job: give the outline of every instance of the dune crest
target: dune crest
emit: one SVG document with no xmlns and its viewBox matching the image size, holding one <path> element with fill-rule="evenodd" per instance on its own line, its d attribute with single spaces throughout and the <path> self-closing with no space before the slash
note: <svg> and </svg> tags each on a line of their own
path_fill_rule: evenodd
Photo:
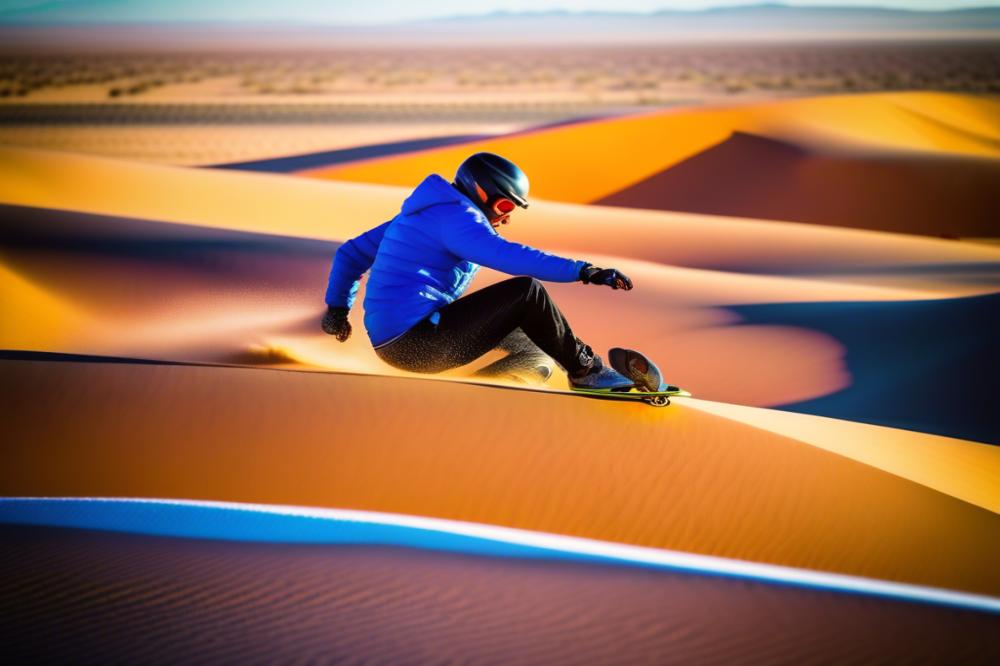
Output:
<svg viewBox="0 0 1000 666">
<path fill-rule="evenodd" d="M 195 225 L 223 229 L 339 241 L 346 240 L 394 216 L 407 195 L 428 172 L 421 173 L 403 187 L 347 182 L 318 182 L 275 175 L 140 164 L 120 160 L 47 151 L 0 147 L 0 204 Z M 947 264 L 972 261 L 998 261 L 1000 249 L 984 244 L 959 243 L 877 232 L 807 226 L 781 222 L 533 201 L 531 209 L 521 212 L 505 232 L 511 239 L 555 251 L 603 254 L 682 266 L 768 273 L 843 271 L 853 268 L 907 266 L 917 263 Z M 120 186 L 112 189 L 101 185 L 113 182 Z"/>
<path fill-rule="evenodd" d="M 787 221 L 945 237 L 988 237 L 1000 233 L 1000 204 L 995 194 L 1000 178 L 1000 159 L 958 158 L 949 155 L 930 158 L 924 155 L 842 155 L 820 152 L 795 144 L 737 130 L 724 141 L 631 186 L 594 202 L 604 205 L 667 210 Z"/>
<path fill-rule="evenodd" d="M 994 446 L 934 435 L 894 429 L 817 416 L 691 399 L 685 401 L 690 407 L 795 439 L 908 479 L 996 513 L 1000 515 L 1000 450 Z"/>
<path fill-rule="evenodd" d="M 101 329 L 100 323 L 77 305 L 47 290 L 0 263 L 0 297 L 6 314 L 0 320 L 0 347 L 7 349 L 58 349 L 73 344 L 73 339 L 81 330 L 92 334 Z"/>
<path fill-rule="evenodd" d="M 16 443 L 0 473 L 0 494 L 11 496 L 162 497 L 361 509 L 468 521 L 998 595 L 1000 574 L 992 564 L 1000 537 L 995 513 L 884 469 L 911 442 L 913 460 L 942 482 L 969 460 L 964 447 L 921 446 L 926 437 L 900 431 L 878 467 L 680 401 L 665 410 L 521 390 L 415 379 L 190 366 L 38 360 L 3 360 L 4 418 Z M 1000 473 L 1000 449 L 992 448 L 975 462 Z M 770 415 L 779 424 L 788 414 Z M 79 386 L 102 387 L 81 392 Z"/>
<path fill-rule="evenodd" d="M 2 151 L 0 187 L 0 222 L 8 249 L 7 269 L 90 312 L 101 326 L 81 322 L 69 340 L 50 342 L 43 320 L 22 322 L 36 350 L 195 362 L 296 367 L 385 375 L 400 375 L 378 359 L 365 339 L 362 323 L 363 289 L 353 316 L 356 335 L 344 346 L 318 331 L 323 291 L 336 243 L 379 223 L 406 195 L 400 188 L 302 180 L 288 177 L 133 164 L 112 160 L 14 149 Z M 706 399 L 760 406 L 800 404 L 853 390 L 848 363 L 856 347 L 805 320 L 751 322 L 737 308 L 780 303 L 836 304 L 846 302 L 914 302 L 995 292 L 1000 248 L 866 231 L 544 202 L 536 203 L 503 232 L 509 238 L 567 256 L 624 269 L 639 287 L 625 294 L 574 284 L 548 286 L 580 335 L 599 352 L 622 344 L 651 353 L 673 382 Z M 95 186 L 87 178 L 128 184 L 126 193 Z M 473 289 L 504 277 L 484 269 Z M 864 399 L 877 412 L 893 392 Z M 934 431 L 961 437 L 951 421 Z M 937 343 L 930 354 L 951 353 Z M 898 410 L 886 424 L 900 424 Z"/>
<path fill-rule="evenodd" d="M 830 96 L 656 112 L 644 115 L 610 119 L 404 155 L 304 171 L 304 175 L 344 181 L 406 185 L 433 171 L 450 174 L 466 155 L 477 150 L 498 152 L 516 161 L 531 176 L 533 193 L 544 199 L 775 219 L 938 236 L 995 236 L 998 211 L 993 194 L 1000 176 L 1000 98 L 928 92 L 901 92 Z"/>
</svg>

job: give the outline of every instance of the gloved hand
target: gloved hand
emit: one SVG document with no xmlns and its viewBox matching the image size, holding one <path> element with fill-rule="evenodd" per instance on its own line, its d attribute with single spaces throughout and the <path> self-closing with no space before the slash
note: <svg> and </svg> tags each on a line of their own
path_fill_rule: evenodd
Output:
<svg viewBox="0 0 1000 666">
<path fill-rule="evenodd" d="M 634 287 L 632 281 L 625 275 L 616 269 L 612 268 L 603 269 L 589 265 L 580 270 L 580 279 L 586 284 L 594 284 L 605 285 L 617 290 L 618 289 L 630 290 Z"/>
<path fill-rule="evenodd" d="M 349 338 L 352 332 L 352 328 L 348 320 L 349 309 L 341 307 L 328 307 L 327 311 L 322 320 L 322 329 L 328 334 L 336 336 L 339 341 L 344 342 Z"/>
</svg>

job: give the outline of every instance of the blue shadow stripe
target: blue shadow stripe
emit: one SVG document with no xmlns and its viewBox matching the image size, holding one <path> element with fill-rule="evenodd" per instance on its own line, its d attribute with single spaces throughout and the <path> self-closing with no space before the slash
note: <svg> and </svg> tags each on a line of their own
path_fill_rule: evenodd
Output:
<svg viewBox="0 0 1000 666">
<path fill-rule="evenodd" d="M 724 577 L 956 607 L 1000 614 L 1000 598 L 927 587 L 679 552 L 470 523 L 395 514 L 285 506 L 173 500 L 112 498 L 0 498 L 0 523 L 99 530 L 172 537 L 280 543 L 345 544 L 407 547 L 493 557 L 554 559 L 625 565 Z"/>
</svg>

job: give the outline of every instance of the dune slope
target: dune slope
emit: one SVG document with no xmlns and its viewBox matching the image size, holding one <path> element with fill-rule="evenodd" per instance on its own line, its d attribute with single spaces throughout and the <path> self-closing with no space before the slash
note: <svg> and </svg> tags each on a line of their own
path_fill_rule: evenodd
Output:
<svg viewBox="0 0 1000 666">
<path fill-rule="evenodd" d="M 308 176 L 360 182 L 410 185 L 431 171 L 450 175 L 465 157 L 476 150 L 494 151 L 516 161 L 529 174 L 535 196 L 566 202 L 601 202 L 618 205 L 800 221 L 914 234 L 997 236 L 992 193 L 1000 177 L 1000 100 L 993 97 L 919 92 L 902 92 L 821 97 L 718 107 L 663 111 L 493 139 L 477 143 L 306 171 Z"/>
<path fill-rule="evenodd" d="M 346 345 L 336 343 L 317 329 L 326 277 L 336 244 L 322 241 L 19 207 L 0 207 L 0 227 L 6 240 L 0 252 L 11 278 L 4 283 L 12 300 L 31 310 L 40 290 L 66 304 L 62 322 L 52 317 L 17 318 L 19 330 L 0 329 L 0 346 L 5 348 L 189 361 L 252 364 L 292 364 L 374 374 L 400 374 L 377 359 L 362 333 L 360 312 L 353 316 L 359 331 Z M 852 333 L 857 326 L 868 327 L 870 317 L 851 317 L 849 326 L 830 327 L 845 299 L 870 304 L 884 331 L 882 339 L 926 360 L 963 358 L 975 364 L 987 330 L 963 299 L 936 300 L 935 322 L 946 312 L 951 334 L 945 342 L 904 321 L 901 303 L 917 304 L 956 290 L 980 289 L 963 283 L 941 283 L 932 291 L 840 282 L 796 276 L 751 275 L 664 266 L 612 256 L 606 262 L 626 270 L 641 287 L 626 295 L 574 284 L 549 286 L 578 333 L 599 350 L 622 344 L 645 350 L 661 361 L 671 380 L 705 398 L 757 405 L 792 404 L 843 392 L 848 400 L 829 409 L 820 403 L 815 413 L 854 418 L 993 442 L 997 435 L 977 386 L 964 381 L 940 399 L 954 408 L 926 411 L 920 401 L 902 400 L 900 390 L 912 376 L 885 365 L 895 357 L 878 352 L 877 339 Z M 760 303 L 787 303 L 789 316 L 764 319 L 751 316 Z M 962 365 L 949 364 L 931 378 L 939 382 L 960 381 Z M 854 378 L 854 357 L 872 358 L 869 373 L 880 379 Z M 474 288 L 503 278 L 485 270 Z M 962 263 L 951 269 L 965 281 Z M 457 371 L 466 375 L 484 362 Z M 860 401 L 865 405 L 862 413 L 850 407 Z M 551 385 L 566 387 L 561 375 Z M 812 309 L 793 305 L 811 301 Z"/>
<path fill-rule="evenodd" d="M 829 334 L 846 346 L 845 365 L 852 378 L 850 389 L 796 403 L 781 406 L 785 409 L 943 434 L 956 434 L 963 438 L 1000 444 L 1000 416 L 989 404 L 1000 389 L 1000 365 L 990 358 L 1000 324 L 1000 293 L 959 299 L 871 303 L 867 302 L 749 305 L 732 307 L 746 325 L 803 326 Z"/>
<path fill-rule="evenodd" d="M 779 434 L 678 404 L 666 409 L 591 400 L 580 397 L 427 380 L 230 368 L 3 360 L 3 418 L 10 432 L 9 464 L 0 471 L 0 494 L 12 496 L 116 496 L 185 498 L 352 508 L 450 518 L 993 594 L 1000 592 L 1000 573 L 991 565 L 1000 546 L 999 514 L 883 470 Z M 1000 449 L 985 459 L 1000 466 Z"/>
<path fill-rule="evenodd" d="M 355 372 L 391 374 L 367 346 L 360 323 L 362 292 L 355 320 L 357 334 L 345 345 L 334 344 L 316 328 L 330 260 L 337 244 L 390 216 L 406 193 L 402 188 L 305 180 L 277 176 L 142 165 L 56 153 L 8 149 L 0 151 L 0 219 L 7 299 L 54 314 L 16 321 L 20 330 L 4 329 L 0 347 L 194 361 L 306 365 Z M 993 293 L 1000 282 L 1000 250 L 988 246 L 827 227 L 539 202 L 503 232 L 513 240 L 627 271 L 638 287 L 627 295 L 574 284 L 549 286 L 577 333 L 598 350 L 622 344 L 649 352 L 667 371 L 669 380 L 709 399 L 753 405 L 793 405 L 852 389 L 852 377 L 846 359 L 871 349 L 872 338 L 840 335 L 822 325 L 823 307 L 812 320 L 750 322 L 734 306 L 782 303 L 909 302 Z M 958 335 L 924 351 L 941 358 L 971 353 Z M 963 330 L 979 325 L 954 302 L 950 317 Z M 865 395 L 877 413 L 881 400 L 893 401 L 892 385 L 879 396 Z M 473 288 L 503 277 L 484 270 Z M 933 431 L 962 437 L 953 422 Z M 889 423 L 921 422 L 897 413 Z M 53 316 L 65 316 L 70 327 L 58 327 Z"/>
<path fill-rule="evenodd" d="M 419 173 L 400 187 L 282 177 L 273 175 L 150 165 L 66 153 L 0 147 L 0 200 L 2 204 L 197 225 L 236 230 L 344 241 L 396 215 L 404 198 L 427 173 Z M 980 245 L 946 242 L 925 238 L 774 222 L 536 201 L 504 231 L 514 240 L 561 252 L 624 257 L 682 266 L 765 273 L 817 273 L 877 267 L 881 272 L 930 262 L 943 267 L 957 263 L 998 261 L 1000 250 Z"/>
<path fill-rule="evenodd" d="M 618 192 L 594 202 L 605 205 L 680 211 L 789 221 L 947 237 L 990 237 L 1000 234 L 1000 204 L 995 194 L 1000 183 L 1000 159 L 959 156 L 826 154 L 797 145 L 737 131 L 721 143 Z"/>
<path fill-rule="evenodd" d="M 7 592 L 0 600 L 0 611 L 7 616 L 5 653 L 13 658 L 67 662 L 91 659 L 107 662 L 190 661 L 353 661 L 362 658 L 381 663 L 419 660 L 436 662 L 475 661 L 542 663 L 558 660 L 596 664 L 649 661 L 699 663 L 745 660 L 803 664 L 817 659 L 902 662 L 992 659 L 1000 650 L 992 616 L 943 608 L 736 581 L 594 565 L 520 561 L 388 548 L 255 544 L 160 538 L 70 530 L 6 527 L 0 530 L 0 584 Z M 99 598 L 91 592 L 97 587 L 107 592 Z"/>
</svg>

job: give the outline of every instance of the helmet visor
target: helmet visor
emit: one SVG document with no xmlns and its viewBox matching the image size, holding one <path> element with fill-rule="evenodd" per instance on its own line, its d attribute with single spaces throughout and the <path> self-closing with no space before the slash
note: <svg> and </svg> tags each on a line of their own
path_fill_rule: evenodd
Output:
<svg viewBox="0 0 1000 666">
<path fill-rule="evenodd" d="M 506 198 L 498 198 L 493 204 L 492 208 L 496 214 L 501 215 L 511 213 L 515 209 L 516 205 L 514 202 Z"/>
</svg>

